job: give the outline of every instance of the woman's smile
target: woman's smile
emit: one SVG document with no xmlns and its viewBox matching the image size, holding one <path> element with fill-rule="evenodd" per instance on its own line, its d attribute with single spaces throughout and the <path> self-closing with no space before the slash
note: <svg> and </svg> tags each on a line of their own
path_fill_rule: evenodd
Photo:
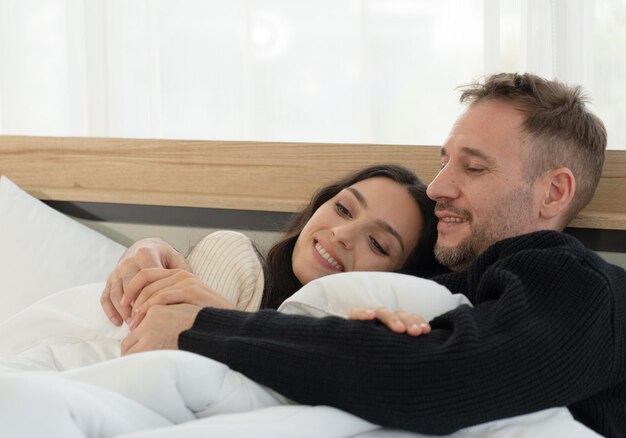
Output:
<svg viewBox="0 0 626 438">
<path fill-rule="evenodd" d="M 314 250 L 316 254 L 320 256 L 326 264 L 334 270 L 340 272 L 344 271 L 343 265 L 334 257 L 329 253 L 319 241 L 314 240 Z"/>
</svg>

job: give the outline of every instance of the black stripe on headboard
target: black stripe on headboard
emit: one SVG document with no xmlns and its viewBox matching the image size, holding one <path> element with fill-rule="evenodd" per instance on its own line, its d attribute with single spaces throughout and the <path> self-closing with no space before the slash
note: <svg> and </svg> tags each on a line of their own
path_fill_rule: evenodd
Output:
<svg viewBox="0 0 626 438">
<path fill-rule="evenodd" d="M 626 252 L 626 230 L 588 229 L 590 228 L 575 228 L 571 227 L 566 229 L 565 232 L 579 239 L 588 247 L 596 251 L 619 252 Z"/>
<path fill-rule="evenodd" d="M 227 229 L 239 229 L 261 231 L 281 231 L 285 227 L 292 215 L 291 213 L 224 209 L 119 204 L 105 203 L 54 201 L 47 201 L 46 203 L 61 212 L 77 218 L 100 221 L 130 223 L 140 223 L 160 225 L 188 226 Z M 585 228 L 566 228 L 566 232 L 576 237 L 590 248 L 597 251 L 620 252 L 626 252 L 626 230 L 589 229 Z"/>
<path fill-rule="evenodd" d="M 240 210 L 166 206 L 84 202 L 54 201 L 45 201 L 48 205 L 63 213 L 77 218 L 98 221 L 130 223 L 216 228 L 223 229 L 242 229 L 260 231 L 282 231 L 293 214 L 290 213 Z"/>
</svg>

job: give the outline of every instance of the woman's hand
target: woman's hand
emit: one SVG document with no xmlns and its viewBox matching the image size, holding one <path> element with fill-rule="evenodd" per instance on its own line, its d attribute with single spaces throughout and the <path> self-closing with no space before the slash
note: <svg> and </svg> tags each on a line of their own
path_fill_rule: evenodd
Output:
<svg viewBox="0 0 626 438">
<path fill-rule="evenodd" d="M 184 256 L 163 240 L 158 238 L 146 238 L 138 241 L 128 248 L 107 280 L 106 284 L 101 297 L 101 304 L 106 315 L 117 326 L 121 325 L 123 321 L 130 321 L 132 304 L 140 291 L 129 287 L 129 282 L 139 271 L 145 268 L 171 268 L 191 271 Z"/>
<path fill-rule="evenodd" d="M 395 312 L 387 308 L 379 307 L 372 309 L 359 307 L 353 309 L 349 314 L 348 319 L 355 320 L 370 320 L 377 319 L 387 326 L 390 330 L 396 333 L 406 333 L 412 336 L 424 335 L 431 332 L 431 328 L 428 322 L 421 315 L 399 311 Z"/>
<path fill-rule="evenodd" d="M 146 268 L 138 272 L 128 284 L 129 290 L 138 291 L 138 295 L 134 302 L 132 314 L 132 321 L 129 325 L 132 330 L 139 325 L 150 308 L 155 305 L 186 304 L 192 304 L 200 308 L 207 307 L 213 307 L 229 309 L 235 309 L 235 306 L 200 280 L 191 272 L 179 269 Z"/>
</svg>

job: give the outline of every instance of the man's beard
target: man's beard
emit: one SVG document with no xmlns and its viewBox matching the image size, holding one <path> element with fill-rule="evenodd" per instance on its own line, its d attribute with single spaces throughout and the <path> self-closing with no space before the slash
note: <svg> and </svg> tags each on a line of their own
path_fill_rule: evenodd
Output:
<svg viewBox="0 0 626 438">
<path fill-rule="evenodd" d="M 459 210 L 449 205 L 445 201 L 437 203 L 436 210 L 447 210 L 458 214 L 467 219 L 470 225 L 470 235 L 456 246 L 443 247 L 437 240 L 434 250 L 436 259 L 443 265 L 454 271 L 465 269 L 481 254 L 489 247 L 495 243 L 506 238 L 523 234 L 529 231 L 532 219 L 530 210 L 533 200 L 531 188 L 523 186 L 512 191 L 500 204 L 506 206 L 506 209 L 498 211 L 494 210 L 489 222 L 475 223 L 472 214 L 466 210 Z"/>
<path fill-rule="evenodd" d="M 480 254 L 485 249 L 482 248 L 487 240 L 486 227 L 483 226 L 476 229 L 471 229 L 471 234 L 464 240 L 455 246 L 442 246 L 437 239 L 435 246 L 435 257 L 439 263 L 455 271 L 459 271 L 468 267 Z M 471 222 L 471 214 L 464 212 L 464 216 Z"/>
<path fill-rule="evenodd" d="M 464 269 L 471 264 L 482 251 L 478 246 L 478 242 L 483 242 L 486 238 L 483 232 L 485 230 L 480 230 L 481 236 L 477 236 L 477 232 L 473 232 L 472 235 L 454 247 L 443 247 L 437 242 L 434 249 L 435 256 L 438 262 L 454 271 L 458 271 Z"/>
</svg>

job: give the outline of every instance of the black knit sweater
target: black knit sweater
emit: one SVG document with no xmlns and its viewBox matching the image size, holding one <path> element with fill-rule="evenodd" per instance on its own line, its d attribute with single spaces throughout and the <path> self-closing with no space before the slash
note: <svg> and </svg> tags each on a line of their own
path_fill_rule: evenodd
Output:
<svg viewBox="0 0 626 438">
<path fill-rule="evenodd" d="M 432 334 L 416 337 L 393 333 L 377 322 L 349 321 L 334 317 L 317 319 L 303 316 L 285 315 L 269 310 L 247 313 L 206 308 L 200 312 L 192 328 L 179 336 L 179 347 L 217 360 L 300 403 L 314 405 L 323 404 L 340 408 L 379 425 L 431 434 L 446 434 L 471 425 L 557 406 L 568 406 L 576 419 L 605 436 L 626 438 L 626 272 L 621 268 L 608 264 L 573 238 L 561 233 L 544 231 L 501 241 L 486 251 L 466 271 L 441 275 L 433 278 L 454 292 L 466 294 L 475 307 L 462 306 L 431 321 Z"/>
</svg>

